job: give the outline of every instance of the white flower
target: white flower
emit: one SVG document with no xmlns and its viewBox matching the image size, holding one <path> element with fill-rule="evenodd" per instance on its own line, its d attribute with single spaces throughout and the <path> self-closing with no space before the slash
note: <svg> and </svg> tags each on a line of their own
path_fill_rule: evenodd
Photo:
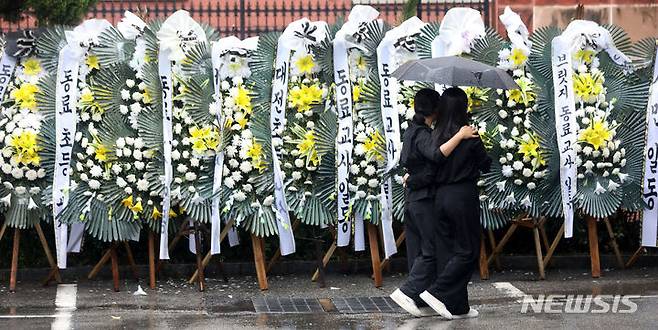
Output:
<svg viewBox="0 0 658 330">
<path fill-rule="evenodd" d="M 187 166 L 183 164 L 179 164 L 177 167 L 177 171 L 180 173 L 186 173 L 188 169 L 188 167 Z"/>
<path fill-rule="evenodd" d="M 196 174 L 192 172 L 189 172 L 185 174 L 185 179 L 188 181 L 192 181 L 196 180 L 197 176 Z"/>
<path fill-rule="evenodd" d="M 526 196 L 520 203 L 523 207 L 528 208 L 532 206 L 532 201 L 531 203 L 530 197 L 531 196 L 527 195 Z"/>
<path fill-rule="evenodd" d="M 1 168 L 4 173 L 7 174 L 11 173 L 12 171 L 12 166 L 10 164 L 4 163 L 6 164 L 2 164 Z"/>
<path fill-rule="evenodd" d="M 133 152 L 129 149 L 124 147 L 122 150 L 124 156 L 126 157 L 130 157 L 132 153 Z"/>
<path fill-rule="evenodd" d="M 37 179 L 37 172 L 34 170 L 28 170 L 25 174 L 26 177 L 29 181 L 33 181 Z"/>
<path fill-rule="evenodd" d="M 504 157 L 501 157 L 499 160 L 499 161 L 501 164 L 505 164 L 507 161 L 508 160 Z"/>
<path fill-rule="evenodd" d="M 303 160 L 301 159 L 295 159 L 294 164 L 296 167 L 301 168 L 305 166 L 305 164 Z"/>
<path fill-rule="evenodd" d="M 300 172 L 296 171 L 295 171 L 293 172 L 292 173 L 292 178 L 293 180 L 297 180 L 301 179 L 302 176 Z"/>
<path fill-rule="evenodd" d="M 356 180 L 357 185 L 359 185 L 359 186 L 367 184 L 367 179 L 363 177 L 358 177 Z"/>
<path fill-rule="evenodd" d="M 252 166 L 250 162 L 246 161 L 243 161 L 240 165 L 240 169 L 243 173 L 247 173 L 251 171 L 252 170 Z"/>
<path fill-rule="evenodd" d="M 588 156 L 592 154 L 593 150 L 593 148 L 589 146 L 585 146 L 584 148 L 583 146 L 582 152 L 586 155 Z"/>
<path fill-rule="evenodd" d="M 519 186 L 523 184 L 523 181 L 520 179 L 516 179 L 515 181 L 514 179 L 514 184 L 516 185 L 520 185 Z"/>
<path fill-rule="evenodd" d="M 121 97 L 122 99 L 127 101 L 131 99 L 130 91 L 123 89 L 122 89 L 120 93 L 121 93 Z"/>
<path fill-rule="evenodd" d="M 534 190 L 536 188 L 536 184 L 534 182 L 530 182 L 526 185 L 529 190 Z"/>
<path fill-rule="evenodd" d="M 520 161 L 515 161 L 512 166 L 513 166 L 514 170 L 521 171 L 519 170 L 523 169 L 523 163 Z"/>
<path fill-rule="evenodd" d="M 141 180 L 138 180 L 136 185 L 138 190 L 141 191 L 147 191 L 148 189 L 148 181 L 144 179 L 139 179 Z"/>
<path fill-rule="evenodd" d="M 100 187 L 100 182 L 94 179 L 93 179 L 88 182 L 88 184 L 90 189 L 94 190 L 98 190 Z"/>
<path fill-rule="evenodd" d="M 142 138 L 138 138 L 134 139 L 133 148 L 140 149 L 144 147 L 144 143 Z"/>
<path fill-rule="evenodd" d="M 247 196 L 246 195 L 244 192 L 240 191 L 238 191 L 233 195 L 235 200 L 239 202 L 241 202 L 245 200 Z"/>
<path fill-rule="evenodd" d="M 609 180 L 608 187 L 607 187 L 609 191 L 613 191 L 617 189 L 620 185 L 616 183 L 613 180 Z"/>
<path fill-rule="evenodd" d="M 368 186 L 372 188 L 376 188 L 379 184 L 379 181 L 376 179 L 370 179 L 368 182 Z"/>
<path fill-rule="evenodd" d="M 116 185 L 121 188 L 124 188 L 127 184 L 127 183 L 123 178 L 119 177 L 117 177 L 116 181 Z"/>
<path fill-rule="evenodd" d="M 511 192 L 504 200 L 505 203 L 512 204 L 516 203 L 516 198 L 515 200 L 514 192 Z"/>
<path fill-rule="evenodd" d="M 533 173 L 532 174 L 532 170 L 528 168 L 524 168 L 522 173 L 524 177 L 531 177 Z"/>
<path fill-rule="evenodd" d="M 371 176 L 375 174 L 376 172 L 376 168 L 374 166 L 370 165 L 369 165 L 365 168 L 364 172 L 366 175 Z"/>
<path fill-rule="evenodd" d="M 177 150 L 173 150 L 171 153 L 171 159 L 175 161 L 180 159 L 180 152 Z"/>
<path fill-rule="evenodd" d="M 125 187 L 124 190 L 125 193 L 130 195 L 131 194 L 133 193 L 133 189 L 130 187 Z"/>
<path fill-rule="evenodd" d="M 596 187 L 594 191 L 595 194 L 598 195 L 599 195 L 606 192 L 606 189 L 598 182 L 597 181 Z"/>
<path fill-rule="evenodd" d="M 136 161 L 134 164 L 135 168 L 140 171 L 144 169 L 145 165 L 145 163 L 140 161 Z"/>
<path fill-rule="evenodd" d="M 498 113 L 499 116 L 503 119 L 505 119 L 508 115 L 508 113 L 504 110 L 500 110 Z"/>
<path fill-rule="evenodd" d="M 39 178 L 44 178 L 46 174 L 46 173 L 45 169 L 42 168 L 38 170 L 37 174 Z"/>
<path fill-rule="evenodd" d="M 506 181 L 500 181 L 495 184 L 497 189 L 498 189 L 499 193 L 500 192 L 504 191 L 505 187 Z"/>
<path fill-rule="evenodd" d="M 587 172 L 591 172 L 592 168 L 594 167 L 594 163 L 590 160 L 587 161 L 582 165 L 586 168 Z"/>
<path fill-rule="evenodd" d="M 92 177 L 101 177 L 103 172 L 102 168 L 100 166 L 96 165 L 95 165 L 90 169 L 90 173 Z"/>
<path fill-rule="evenodd" d="M 503 167 L 502 165 L 502 172 L 503 176 L 507 177 L 511 177 L 513 174 L 513 169 L 512 167 L 508 165 L 504 165 Z"/>
<path fill-rule="evenodd" d="M 136 176 L 133 174 L 131 174 L 126 176 L 126 180 L 131 183 L 133 183 L 137 181 Z"/>
<path fill-rule="evenodd" d="M 142 154 L 141 150 L 137 149 L 136 148 L 133 152 L 133 155 L 134 159 L 139 160 L 143 159 L 142 158 Z"/>
<path fill-rule="evenodd" d="M 134 87 L 135 85 L 135 81 L 131 79 L 127 79 L 126 82 L 126 86 L 130 88 Z"/>
<path fill-rule="evenodd" d="M 628 178 L 628 174 L 624 173 L 618 173 L 617 175 L 619 178 L 621 183 L 623 184 L 626 180 Z"/>
<path fill-rule="evenodd" d="M 122 169 L 121 166 L 117 165 L 118 164 L 113 164 L 111 170 L 112 168 L 112 172 L 117 175 L 121 173 Z"/>
<path fill-rule="evenodd" d="M 274 201 L 274 197 L 272 196 L 267 196 L 263 201 L 263 205 L 268 207 L 272 205 Z"/>
</svg>

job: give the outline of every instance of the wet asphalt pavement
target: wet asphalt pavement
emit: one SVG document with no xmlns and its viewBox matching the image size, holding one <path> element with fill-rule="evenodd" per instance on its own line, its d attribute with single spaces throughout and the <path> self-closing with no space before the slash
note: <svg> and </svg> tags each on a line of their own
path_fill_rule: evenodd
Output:
<svg viewBox="0 0 658 330">
<path fill-rule="evenodd" d="M 471 328 L 494 329 L 568 328 L 657 329 L 658 322 L 658 268 L 637 268 L 626 270 L 607 270 L 600 279 L 592 279 L 586 270 L 551 270 L 549 280 L 537 281 L 535 272 L 509 271 L 493 274 L 490 280 L 484 281 L 474 278 L 469 288 L 472 305 L 481 312 L 478 319 L 447 321 L 437 318 L 412 318 L 382 299 L 395 289 L 405 274 L 388 274 L 381 289 L 374 288 L 368 275 L 328 275 L 326 288 L 319 288 L 304 275 L 274 276 L 269 278 L 270 290 L 263 292 L 259 291 L 255 277 L 246 276 L 229 278 L 227 283 L 220 279 L 207 279 L 207 292 L 200 293 L 182 279 L 160 280 L 155 290 L 148 289 L 146 281 L 123 280 L 121 293 L 112 291 L 110 280 L 80 281 L 66 285 L 43 287 L 34 281 L 19 283 L 17 293 L 9 293 L 6 282 L 0 284 L 0 329 L 40 329 L 45 328 L 106 329 L 177 329 L 181 328 L 216 329 L 286 328 L 295 329 L 452 329 Z M 566 295 L 609 295 L 602 298 L 612 310 L 615 304 L 617 312 L 594 313 L 594 306 L 585 313 L 563 313 Z M 540 295 L 555 295 L 552 308 L 538 307 L 541 311 L 535 313 L 530 306 L 526 313 L 522 313 L 522 301 L 527 294 L 536 304 L 542 302 Z M 624 295 L 638 307 L 633 313 L 623 313 L 631 309 L 612 295 Z M 132 295 L 139 283 L 145 289 L 147 296 Z M 299 303 L 316 310 L 312 312 L 300 312 Z M 277 311 L 292 309 L 296 312 L 262 312 L 264 307 Z M 365 312 L 358 308 L 371 309 Z"/>
</svg>

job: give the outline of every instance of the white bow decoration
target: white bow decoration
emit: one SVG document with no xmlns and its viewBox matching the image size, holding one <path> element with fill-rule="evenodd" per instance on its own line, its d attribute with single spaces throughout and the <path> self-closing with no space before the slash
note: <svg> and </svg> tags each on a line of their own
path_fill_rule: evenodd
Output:
<svg viewBox="0 0 658 330">
<path fill-rule="evenodd" d="M 529 34 L 528 30 L 526 26 L 523 22 L 520 16 L 512 10 L 508 5 L 505 9 L 503 14 L 499 16 L 501 23 L 505 26 L 507 33 L 508 37 L 514 46 L 515 47 L 523 50 L 527 53 L 529 53 L 532 46 L 532 44 L 529 38 Z"/>
<path fill-rule="evenodd" d="M 124 16 L 118 24 L 117 22 L 117 28 L 122 35 L 127 39 L 131 40 L 135 40 L 138 36 L 142 34 L 147 25 L 140 17 L 136 15 L 129 11 L 125 11 Z"/>
<path fill-rule="evenodd" d="M 157 33 L 157 37 L 159 41 L 161 50 L 169 51 L 169 60 L 174 61 L 179 61 L 185 59 L 185 52 L 198 43 L 206 42 L 207 40 L 204 30 L 195 20 L 191 18 L 188 12 L 184 10 L 179 10 L 166 19 Z"/>
<path fill-rule="evenodd" d="M 112 26 L 106 19 L 89 19 L 80 24 L 71 31 L 65 31 L 66 40 L 69 46 L 74 47 L 83 48 L 81 49 L 87 48 L 93 45 L 99 44 L 98 38 L 104 30 Z"/>
<path fill-rule="evenodd" d="M 631 61 L 627 56 L 617 49 L 609 31 L 595 22 L 583 20 L 573 20 L 567 27 L 559 37 L 565 42 L 570 42 L 570 48 L 571 52 L 575 51 L 578 47 L 588 46 L 597 51 L 605 50 L 616 64 L 623 66 L 629 65 Z"/>
<path fill-rule="evenodd" d="M 439 34 L 432 43 L 432 57 L 438 57 L 459 55 L 463 53 L 469 53 L 474 40 L 482 37 L 486 34 L 484 22 L 479 11 L 471 8 L 451 8 L 446 14 L 439 29 Z"/>
</svg>

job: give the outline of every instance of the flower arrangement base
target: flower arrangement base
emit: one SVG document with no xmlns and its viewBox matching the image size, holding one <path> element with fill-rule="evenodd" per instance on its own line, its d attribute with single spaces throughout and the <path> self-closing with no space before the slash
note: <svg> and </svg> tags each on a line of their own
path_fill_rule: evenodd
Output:
<svg viewBox="0 0 658 330">
<path fill-rule="evenodd" d="M 183 237 L 188 233 L 189 221 L 183 221 L 181 225 L 174 238 L 169 242 L 168 249 L 171 252 L 174 248 Z M 156 265 L 156 273 L 160 273 L 161 270 L 164 264 L 163 260 L 158 260 L 158 261 Z"/>
<path fill-rule="evenodd" d="M 493 233 L 490 237 L 490 241 L 495 245 L 491 254 L 487 259 L 485 264 L 481 258 L 480 263 L 481 278 L 484 274 L 488 279 L 488 265 L 492 263 L 502 251 L 504 247 L 515 232 L 518 227 L 522 227 L 532 230 L 538 267 L 539 279 L 545 279 L 545 268 L 549 263 L 554 251 L 562 236 L 564 229 L 563 225 L 550 246 L 549 245 L 548 237 L 545 230 L 544 225 L 547 219 L 545 217 L 535 218 L 530 218 L 522 216 L 512 220 L 510 227 L 497 245 L 493 239 Z M 546 257 L 543 256 L 542 245 L 546 251 Z M 481 240 L 481 252 L 484 247 L 484 242 Z"/>
<path fill-rule="evenodd" d="M 633 266 L 635 263 L 642 255 L 646 255 L 648 252 L 647 247 L 641 246 L 640 246 L 629 259 L 625 264 L 625 268 L 629 268 Z"/>
<path fill-rule="evenodd" d="M 337 238 L 337 234 L 336 229 L 332 227 L 331 229 L 332 235 L 332 243 L 322 258 L 322 268 L 325 268 L 335 252 L 338 251 L 339 257 L 340 265 L 342 272 L 347 273 L 349 265 L 347 264 L 348 259 L 348 255 L 343 248 L 338 249 L 336 240 Z M 311 279 L 313 282 L 317 281 L 320 274 L 320 266 L 315 271 Z"/>
<path fill-rule="evenodd" d="M 259 286 L 262 291 L 268 290 L 267 272 L 265 267 L 264 244 L 264 239 L 253 234 L 251 236 L 254 260 Z"/>
<path fill-rule="evenodd" d="M 367 229 L 370 251 L 374 283 L 375 287 L 378 288 L 383 285 L 382 273 L 381 262 L 379 251 L 378 232 L 378 227 L 369 222 L 367 225 Z"/>
<path fill-rule="evenodd" d="M 151 289 L 155 289 L 156 283 L 155 260 L 155 239 L 153 231 L 149 229 L 148 236 L 148 251 L 149 273 L 149 286 Z"/>
<path fill-rule="evenodd" d="M 601 274 L 599 252 L 597 223 L 599 219 L 590 216 L 586 216 L 588 235 L 591 265 L 591 274 L 593 278 L 598 278 Z M 611 242 L 619 267 L 624 269 L 625 265 L 622 258 L 610 223 L 608 218 L 603 218 L 608 233 L 610 237 Z"/>
<path fill-rule="evenodd" d="M 58 283 L 62 282 L 58 267 L 49 247 L 45 236 L 39 223 L 36 223 L 35 227 L 44 252 L 51 268 L 51 270 L 48 276 L 43 282 L 44 285 L 48 285 L 53 278 Z M 20 250 L 20 237 L 22 229 L 15 227 L 14 231 L 12 249 L 12 255 L 10 271 L 10 282 L 9 291 L 13 293 L 16 289 L 18 266 L 18 258 Z M 1 240 L 8 227 L 6 222 L 0 229 L 0 240 Z"/>
<path fill-rule="evenodd" d="M 220 244 L 221 244 L 234 224 L 234 219 L 230 219 L 224 226 L 220 234 Z M 209 250 L 204 257 L 201 263 L 201 267 L 204 271 L 212 259 L 212 255 Z M 188 281 L 189 284 L 193 284 L 197 279 L 199 273 L 197 269 L 195 271 Z M 223 271 L 222 272 L 225 281 L 228 281 Z M 222 269 L 222 264 L 220 261 L 220 269 Z"/>
<path fill-rule="evenodd" d="M 120 242 L 115 242 L 113 242 L 108 250 L 103 255 L 89 273 L 87 278 L 91 280 L 95 278 L 105 264 L 109 261 L 111 262 L 111 267 L 113 282 L 113 287 L 115 292 L 120 292 L 119 279 L 119 271 L 117 251 L 119 247 Z M 124 247 L 126 251 L 126 257 L 134 277 L 137 281 L 139 278 L 135 261 L 133 257 L 132 251 L 127 241 L 121 242 Z"/>
<path fill-rule="evenodd" d="M 269 273 L 276 264 L 277 264 L 281 257 L 281 251 L 278 247 L 277 249 L 267 265 L 266 272 Z M 296 231 L 299 226 L 300 226 L 301 222 L 299 219 L 295 219 L 295 220 L 292 225 L 292 229 L 293 233 Z"/>
<path fill-rule="evenodd" d="M 487 261 L 486 246 L 484 232 L 481 232 L 480 251 L 479 264 L 479 268 L 480 276 L 481 280 L 489 280 L 489 269 Z M 499 267 L 498 259 L 496 256 L 494 259 L 498 267 Z M 495 243 L 491 242 L 493 243 L 495 247 Z"/>
</svg>

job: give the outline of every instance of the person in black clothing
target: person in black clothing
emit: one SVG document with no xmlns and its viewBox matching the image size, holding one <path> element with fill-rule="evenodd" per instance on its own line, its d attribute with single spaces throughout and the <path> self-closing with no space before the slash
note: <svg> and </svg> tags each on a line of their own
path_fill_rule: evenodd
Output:
<svg viewBox="0 0 658 330">
<path fill-rule="evenodd" d="M 436 270 L 436 263 L 446 262 L 443 270 L 437 273 L 433 283 L 419 295 L 428 305 L 440 315 L 450 319 L 472 317 L 477 317 L 478 312 L 469 306 L 467 286 L 476 267 L 479 256 L 480 234 L 480 213 L 479 192 L 476 184 L 481 172 L 488 172 L 492 161 L 480 139 L 470 139 L 457 146 L 450 156 L 440 165 L 436 167 L 434 173 L 435 196 L 434 211 L 435 216 L 434 227 L 435 241 L 439 250 L 432 256 L 424 253 L 413 269 L 414 273 L 409 278 L 424 278 Z M 460 88 L 448 88 L 441 97 L 439 118 L 432 137 L 437 144 L 447 140 L 464 125 L 468 122 L 467 108 L 468 102 L 467 95 Z M 405 184 L 412 187 L 424 186 L 426 178 L 410 172 Z M 409 290 L 407 294 L 414 294 L 423 289 L 421 285 L 412 285 L 402 288 Z"/>
<path fill-rule="evenodd" d="M 423 254 L 433 254 L 435 249 L 434 242 L 431 236 L 423 237 L 434 233 L 432 224 L 435 220 L 433 207 L 434 197 L 434 190 L 433 179 L 436 167 L 445 162 L 447 158 L 463 139 L 468 139 L 477 136 L 476 131 L 470 126 L 461 127 L 452 137 L 440 145 L 434 143 L 431 134 L 431 126 L 437 116 L 440 96 L 434 89 L 421 89 L 415 96 L 414 101 L 415 115 L 404 134 L 400 162 L 407 172 L 418 176 L 414 179 L 419 182 L 412 188 L 406 188 L 405 221 L 405 226 L 408 266 L 411 274 L 417 260 L 421 259 Z M 436 314 L 429 309 L 420 310 L 417 305 L 425 305 L 419 296 L 422 290 L 410 297 L 406 296 L 398 290 L 390 296 L 400 305 L 414 315 L 419 316 Z M 426 289 L 434 278 L 427 277 L 419 280 L 423 282 L 422 289 Z"/>
</svg>

